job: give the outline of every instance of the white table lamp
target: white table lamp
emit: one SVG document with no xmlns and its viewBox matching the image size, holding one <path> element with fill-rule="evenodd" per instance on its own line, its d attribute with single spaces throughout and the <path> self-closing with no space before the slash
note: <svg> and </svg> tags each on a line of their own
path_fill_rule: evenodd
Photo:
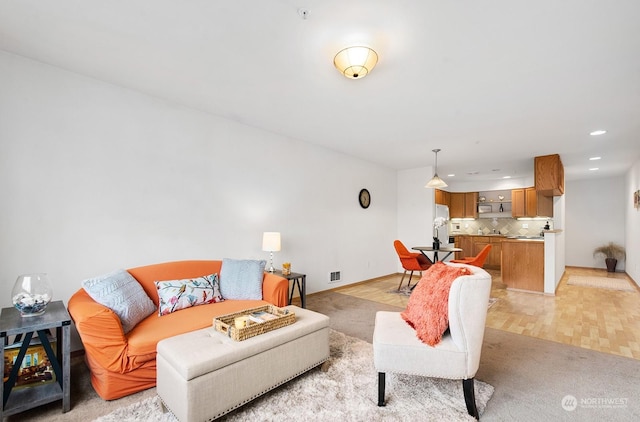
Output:
<svg viewBox="0 0 640 422">
<path fill-rule="evenodd" d="M 269 272 L 274 272 L 275 270 L 273 263 L 273 252 L 281 250 L 281 237 L 279 232 L 264 232 L 263 237 L 262 250 L 270 252 L 270 266 L 268 269 Z"/>
</svg>

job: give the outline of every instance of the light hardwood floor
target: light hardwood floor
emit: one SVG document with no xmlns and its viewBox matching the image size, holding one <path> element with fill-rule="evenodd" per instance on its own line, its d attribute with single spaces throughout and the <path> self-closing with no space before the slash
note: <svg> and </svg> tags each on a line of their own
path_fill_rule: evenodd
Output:
<svg viewBox="0 0 640 422">
<path fill-rule="evenodd" d="M 499 271 L 489 270 L 493 278 L 491 297 L 498 299 L 488 312 L 486 326 L 505 331 L 558 342 L 640 360 L 640 290 L 625 273 L 607 273 L 606 270 L 571 267 L 567 267 L 554 296 L 507 290 L 501 279 Z M 409 297 L 391 292 L 396 290 L 402 277 L 398 274 L 335 289 L 335 292 L 405 308 Z M 634 290 L 630 292 L 589 287 L 583 287 L 567 284 L 570 275 L 601 276 L 627 280 Z M 408 274 L 404 281 L 403 286 L 407 284 Z M 414 275 L 412 286 L 417 281 Z"/>
</svg>

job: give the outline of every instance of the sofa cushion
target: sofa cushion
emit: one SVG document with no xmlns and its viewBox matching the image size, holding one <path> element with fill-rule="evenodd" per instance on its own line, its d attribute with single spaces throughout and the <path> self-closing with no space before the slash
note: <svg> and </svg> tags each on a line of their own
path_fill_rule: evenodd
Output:
<svg viewBox="0 0 640 422">
<path fill-rule="evenodd" d="M 120 269 L 113 272 L 96 277 L 90 278 L 81 282 L 84 289 L 91 298 L 102 305 L 108 307 L 119 317 L 125 334 L 132 330 L 138 323 L 156 310 L 154 303 L 147 295 L 136 279 L 129 273 L 126 270 Z"/>
<path fill-rule="evenodd" d="M 155 282 L 159 300 L 158 312 L 160 316 L 201 304 L 216 303 L 220 302 L 224 300 L 220 293 L 218 275 L 216 274 L 203 276 L 189 279 L 158 281 Z"/>
<path fill-rule="evenodd" d="M 224 258 L 222 264 L 220 278 L 220 287 L 223 298 L 227 299 L 242 300 L 262 300 L 262 285 L 264 276 L 265 260 L 240 260 Z"/>
<path fill-rule="evenodd" d="M 406 310 L 401 313 L 403 319 L 416 330 L 417 337 L 423 342 L 432 346 L 438 344 L 449 325 L 448 314 L 448 302 L 451 285 L 460 276 L 472 274 L 467 268 L 450 266 L 441 262 L 437 262 L 425 272 L 409 298 Z"/>
<path fill-rule="evenodd" d="M 269 305 L 269 303 L 261 300 L 226 300 L 218 303 L 201 306 L 195 306 L 179 312 L 175 312 L 159 317 L 155 312 L 143 320 L 127 335 L 126 354 L 127 360 L 134 360 L 137 365 L 147 361 L 156 359 L 156 347 L 158 342 L 163 339 L 195 330 L 212 327 L 213 319 L 220 316 L 238 312 L 248 309 Z M 119 361 L 114 363 L 124 365 Z"/>
</svg>

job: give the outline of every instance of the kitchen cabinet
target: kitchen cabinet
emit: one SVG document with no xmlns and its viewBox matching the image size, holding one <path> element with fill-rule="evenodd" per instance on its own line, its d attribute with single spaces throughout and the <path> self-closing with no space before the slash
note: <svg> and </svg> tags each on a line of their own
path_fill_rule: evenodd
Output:
<svg viewBox="0 0 640 422">
<path fill-rule="evenodd" d="M 549 217 L 553 217 L 553 196 L 546 196 L 535 189 L 535 187 L 525 189 L 525 198 L 527 205 L 527 211 L 530 216 Z"/>
<path fill-rule="evenodd" d="M 470 256 L 477 256 L 482 250 L 486 246 L 491 244 L 490 237 L 486 236 L 475 236 L 471 239 L 473 239 L 473 252 Z M 491 268 L 490 259 L 488 255 L 484 264 L 484 268 Z M 488 253 L 491 254 L 491 251 Z"/>
<path fill-rule="evenodd" d="M 512 189 L 512 218 L 524 217 L 526 213 L 525 190 L 523 189 Z"/>
<path fill-rule="evenodd" d="M 465 218 L 477 218 L 478 216 L 477 204 L 478 200 L 478 192 L 465 192 Z"/>
<path fill-rule="evenodd" d="M 439 189 L 435 189 L 435 203 L 438 204 L 443 205 L 450 206 L 450 193 Z"/>
<path fill-rule="evenodd" d="M 484 268 L 491 269 L 500 269 L 501 265 L 501 243 L 505 236 L 493 236 L 468 235 L 464 236 L 456 236 L 455 247 L 463 248 L 463 252 L 456 252 L 456 259 L 463 259 L 463 258 L 476 256 L 487 245 L 491 244 L 491 249 L 484 265 Z"/>
<path fill-rule="evenodd" d="M 473 252 L 472 256 L 478 255 L 484 247 L 491 244 L 491 249 L 484 264 L 484 268 L 491 269 L 501 269 L 501 244 L 504 237 L 498 236 L 472 236 L 473 242 Z"/>
<path fill-rule="evenodd" d="M 455 252 L 455 259 L 463 259 L 467 257 L 473 256 L 473 241 L 472 236 L 465 235 L 463 236 L 456 236 L 455 239 L 455 244 L 454 242 L 455 247 L 463 249 L 463 252 Z"/>
<path fill-rule="evenodd" d="M 512 218 L 525 217 L 553 217 L 553 198 L 549 196 L 545 196 L 534 187 L 519 189 L 512 190 Z"/>
<path fill-rule="evenodd" d="M 494 236 L 490 238 L 490 242 L 492 247 L 485 263 L 485 268 L 496 269 L 498 270 L 501 269 L 501 264 L 502 242 L 504 237 Z"/>
<path fill-rule="evenodd" d="M 535 157 L 534 162 L 534 171 L 535 189 L 543 195 L 546 196 L 559 196 L 564 194 L 564 168 L 559 155 L 557 154 Z"/>
<path fill-rule="evenodd" d="M 463 192 L 465 193 L 450 192 L 450 218 L 478 218 L 478 213 L 477 208 L 478 192 Z"/>
<path fill-rule="evenodd" d="M 507 285 L 508 289 L 522 290 L 536 292 L 544 292 L 544 241 L 526 240 L 504 239 L 502 243 L 501 273 L 502 277 L 502 282 Z"/>
</svg>

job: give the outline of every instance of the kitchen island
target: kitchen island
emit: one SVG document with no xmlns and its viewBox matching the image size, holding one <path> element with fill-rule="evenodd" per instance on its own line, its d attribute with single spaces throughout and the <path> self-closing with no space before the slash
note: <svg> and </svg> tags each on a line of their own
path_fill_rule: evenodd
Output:
<svg viewBox="0 0 640 422">
<path fill-rule="evenodd" d="M 501 271 L 503 284 L 506 284 L 508 289 L 521 290 L 544 293 L 544 239 L 529 239 L 507 238 L 502 240 L 502 256 Z"/>
<path fill-rule="evenodd" d="M 564 271 L 564 261 L 556 259 L 557 252 L 562 246 L 562 230 L 545 230 L 543 238 L 511 237 L 503 238 L 502 245 L 501 270 L 502 280 L 508 289 L 554 295 L 555 290 Z"/>
</svg>

